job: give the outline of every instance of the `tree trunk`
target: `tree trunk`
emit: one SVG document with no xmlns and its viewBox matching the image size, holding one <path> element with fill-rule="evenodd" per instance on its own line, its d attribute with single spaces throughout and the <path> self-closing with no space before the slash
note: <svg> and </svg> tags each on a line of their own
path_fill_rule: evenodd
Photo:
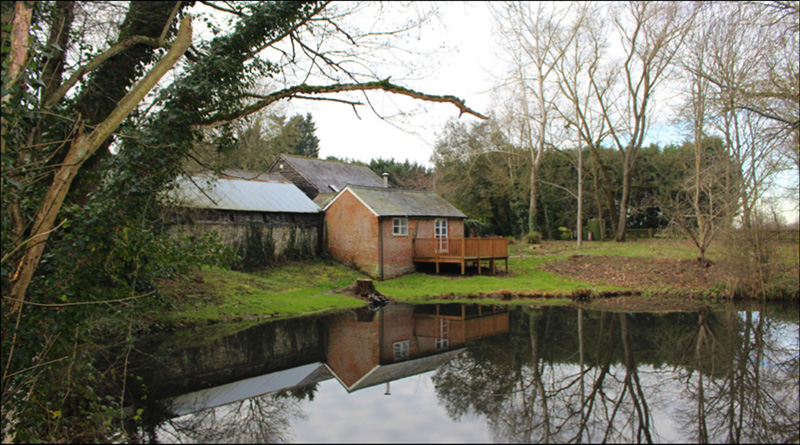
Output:
<svg viewBox="0 0 800 445">
<path fill-rule="evenodd" d="M 528 232 L 530 233 L 536 230 L 537 202 L 538 185 L 537 176 L 537 169 L 535 168 L 535 164 L 532 164 L 530 185 L 531 189 L 530 198 L 529 214 L 528 227 Z"/>
<path fill-rule="evenodd" d="M 105 62 L 95 71 L 91 73 L 87 88 L 83 89 L 76 100 L 76 108 L 89 126 L 101 122 L 116 107 L 118 102 L 127 92 L 139 74 L 142 65 L 150 65 L 155 57 L 156 46 L 144 44 L 135 44 Z M 122 25 L 118 42 L 122 42 L 134 36 L 157 39 L 165 34 L 165 28 L 169 27 L 176 9 L 176 1 L 130 1 L 130 8 Z M 78 176 L 70 200 L 81 205 L 86 205 L 90 194 L 97 190 L 100 176 L 99 169 L 103 164 L 103 160 L 110 156 L 108 148 L 114 140 L 110 137 L 86 162 Z"/>
<path fill-rule="evenodd" d="M 112 113 L 88 135 L 79 133 L 70 148 L 62 165 L 57 172 L 36 216 L 28 243 L 12 279 L 9 309 L 13 311 L 20 309 L 25 297 L 28 286 L 39 263 L 47 240 L 54 227 L 56 219 L 73 180 L 86 160 L 94 154 L 103 143 L 141 101 L 144 97 L 173 66 L 183 55 L 190 45 L 192 32 L 191 21 L 187 18 L 183 18 L 177 39 L 172 44 L 170 50 L 151 70 L 119 103 Z"/>
<path fill-rule="evenodd" d="M 632 172 L 626 157 L 626 161 L 624 166 L 623 181 L 623 190 L 619 208 L 618 221 L 616 229 L 615 239 L 617 242 L 621 242 L 625 241 L 625 234 L 627 222 L 627 217 L 628 203 L 630 198 L 631 182 L 631 176 Z"/>
<path fill-rule="evenodd" d="M 608 174 L 608 170 L 606 165 L 600 158 L 597 148 L 593 145 L 590 146 L 593 158 L 597 164 L 602 175 L 603 193 L 606 199 L 607 208 L 609 209 L 609 216 L 612 226 L 612 232 L 617 233 L 617 215 L 616 206 L 614 198 L 615 196 L 614 189 Z M 597 181 L 594 182 L 597 186 Z"/>
<path fill-rule="evenodd" d="M 353 286 L 353 293 L 361 297 L 365 297 L 376 294 L 377 291 L 372 280 L 366 279 L 357 279 L 355 284 Z"/>
</svg>

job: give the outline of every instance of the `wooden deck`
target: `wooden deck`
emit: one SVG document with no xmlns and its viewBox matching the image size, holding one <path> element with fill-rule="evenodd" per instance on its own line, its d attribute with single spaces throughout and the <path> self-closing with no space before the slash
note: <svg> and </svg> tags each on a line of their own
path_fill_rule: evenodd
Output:
<svg viewBox="0 0 800 445">
<path fill-rule="evenodd" d="M 483 261 L 488 261 L 490 269 L 494 275 L 496 260 L 505 260 L 506 271 L 508 271 L 508 242 L 506 238 L 497 237 L 493 238 L 461 238 L 413 239 L 413 259 L 414 263 L 436 263 L 436 273 L 439 274 L 439 267 L 441 263 L 453 263 L 461 265 L 461 272 L 463 276 L 467 264 L 477 265 L 478 273 L 481 273 Z"/>
</svg>

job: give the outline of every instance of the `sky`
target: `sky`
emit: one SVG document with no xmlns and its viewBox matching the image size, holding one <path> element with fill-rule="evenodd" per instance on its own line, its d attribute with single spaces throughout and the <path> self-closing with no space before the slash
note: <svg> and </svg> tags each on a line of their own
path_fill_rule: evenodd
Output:
<svg viewBox="0 0 800 445">
<path fill-rule="evenodd" d="M 374 158 L 405 160 L 429 166 L 437 135 L 448 120 L 459 118 L 459 111 L 454 105 L 427 103 L 401 96 L 380 93 L 370 96 L 377 100 L 372 103 L 389 115 L 395 114 L 399 109 L 408 116 L 394 116 L 385 120 L 379 117 L 366 106 L 359 106 L 357 115 L 349 105 L 330 102 L 308 101 L 296 101 L 286 106 L 286 112 L 290 114 L 311 112 L 317 127 L 316 135 L 320 140 L 320 158 L 331 156 L 368 162 Z M 492 65 L 492 22 L 484 2 L 468 2 L 448 3 L 444 2 L 440 4 L 442 16 L 421 33 L 421 46 L 431 48 L 445 47 L 453 50 L 439 52 L 425 64 L 433 72 L 419 79 L 392 79 L 396 84 L 433 95 L 453 95 L 465 100 L 467 106 L 485 115 L 490 109 L 492 80 L 486 68 Z M 465 123 L 479 121 L 476 117 L 465 115 L 460 118 Z"/>
<path fill-rule="evenodd" d="M 312 113 L 320 143 L 320 158 L 331 156 L 368 162 L 375 158 L 405 160 L 429 166 L 437 138 L 449 119 L 458 119 L 467 124 L 479 121 L 477 117 L 466 115 L 459 117 L 459 110 L 450 104 L 433 104 L 400 96 L 381 93 L 374 105 L 386 115 L 394 115 L 399 111 L 407 115 L 383 119 L 364 106 L 358 107 L 357 115 L 350 106 L 332 102 L 296 101 L 286 104 L 285 113 L 290 114 Z M 487 114 L 495 107 L 493 89 L 498 83 L 497 77 L 502 75 L 501 61 L 497 55 L 498 51 L 492 15 L 486 2 L 440 2 L 439 6 L 441 15 L 422 30 L 422 36 L 418 41 L 419 47 L 439 49 L 437 53 L 423 61 L 429 72 L 416 79 L 391 80 L 402 86 L 435 95 L 453 95 L 464 100 L 467 106 L 480 113 Z M 646 141 L 673 142 L 681 138 L 674 128 L 653 125 Z"/>
</svg>

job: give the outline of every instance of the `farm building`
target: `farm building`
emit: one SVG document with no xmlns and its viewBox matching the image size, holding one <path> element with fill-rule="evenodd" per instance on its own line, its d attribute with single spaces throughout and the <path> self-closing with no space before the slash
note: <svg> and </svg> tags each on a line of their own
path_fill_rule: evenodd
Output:
<svg viewBox="0 0 800 445">
<path fill-rule="evenodd" d="M 506 239 L 465 238 L 464 223 L 466 216 L 437 194 L 429 191 L 347 185 L 324 206 L 327 243 L 333 257 L 344 263 L 353 263 L 370 276 L 383 280 L 414 271 L 414 263 L 435 262 L 438 273 L 440 263 L 456 263 L 461 265 L 462 274 L 467 263 L 480 265 L 482 260 L 489 260 L 493 269 L 495 259 L 508 257 Z"/>
<path fill-rule="evenodd" d="M 277 173 L 290 181 L 303 191 L 306 195 L 323 207 L 327 201 L 349 184 L 355 185 L 381 187 L 384 180 L 367 167 L 335 161 L 331 161 L 281 154 L 276 159 L 267 171 L 271 173 Z"/>
<path fill-rule="evenodd" d="M 235 171 L 227 171 L 219 178 L 208 175 L 185 176 L 178 179 L 177 186 L 169 195 L 173 202 L 172 229 L 191 235 L 201 235 L 215 230 L 226 244 L 238 247 L 243 256 L 255 238 L 259 243 L 260 255 L 270 258 L 278 258 L 289 253 L 317 253 L 321 247 L 322 235 L 322 215 L 318 206 L 293 184 L 276 175 L 260 174 Z"/>
</svg>

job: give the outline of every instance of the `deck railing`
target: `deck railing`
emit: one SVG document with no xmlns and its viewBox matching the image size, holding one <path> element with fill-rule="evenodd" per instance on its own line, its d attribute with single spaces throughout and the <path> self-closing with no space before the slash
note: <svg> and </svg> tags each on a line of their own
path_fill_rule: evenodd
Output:
<svg viewBox="0 0 800 445">
<path fill-rule="evenodd" d="M 413 257 L 426 259 L 445 258 L 477 259 L 504 258 L 508 257 L 508 243 L 506 238 L 498 237 L 491 238 L 446 238 L 430 239 L 418 238 L 413 240 Z"/>
</svg>

